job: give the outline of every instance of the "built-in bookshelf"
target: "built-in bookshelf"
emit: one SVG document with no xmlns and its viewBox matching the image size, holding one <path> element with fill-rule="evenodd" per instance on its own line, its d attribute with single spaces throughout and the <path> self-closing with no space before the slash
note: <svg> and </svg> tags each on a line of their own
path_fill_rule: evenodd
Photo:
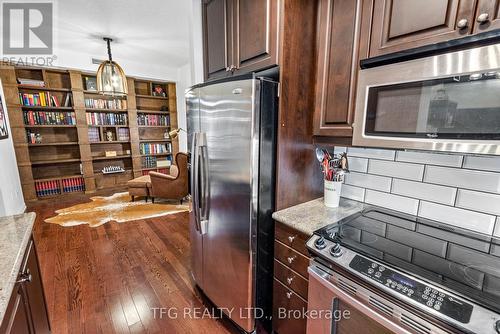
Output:
<svg viewBox="0 0 500 334">
<path fill-rule="evenodd" d="M 80 192 L 90 193 L 98 189 L 122 186 L 129 180 L 153 170 L 167 173 L 174 153 L 178 152 L 178 141 L 167 138 L 171 127 L 177 127 L 176 92 L 175 83 L 143 79 L 128 78 L 129 93 L 122 97 L 109 97 L 97 93 L 95 88 L 95 73 L 84 73 L 73 70 L 29 67 L 17 67 L 2 63 L 0 71 L 18 164 L 25 201 L 63 195 L 67 193 Z M 116 166 L 119 171 L 111 174 L 102 172 L 104 167 Z"/>
</svg>

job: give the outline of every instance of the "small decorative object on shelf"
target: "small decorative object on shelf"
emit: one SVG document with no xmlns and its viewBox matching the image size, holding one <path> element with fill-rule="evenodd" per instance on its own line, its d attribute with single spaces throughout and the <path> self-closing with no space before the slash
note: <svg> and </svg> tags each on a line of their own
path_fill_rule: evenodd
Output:
<svg viewBox="0 0 500 334">
<path fill-rule="evenodd" d="M 106 140 L 109 141 L 113 141 L 114 139 L 114 135 L 112 131 L 111 130 L 107 130 L 109 131 L 106 131 Z"/>
<path fill-rule="evenodd" d="M 166 97 L 166 94 L 164 88 L 160 85 L 156 84 L 154 85 L 153 96 L 157 96 Z"/>
<path fill-rule="evenodd" d="M 43 139 L 42 135 L 40 133 L 36 133 L 35 136 L 35 143 L 37 144 L 41 144 Z"/>
<path fill-rule="evenodd" d="M 349 172 L 348 166 L 347 153 L 341 153 L 333 156 L 325 149 L 316 148 L 316 155 L 318 160 L 321 164 L 322 170 L 324 177 L 324 205 L 331 208 L 338 208 L 340 199 L 342 183 L 344 180 L 344 175 Z"/>
<path fill-rule="evenodd" d="M 85 89 L 88 91 L 93 91 L 97 92 L 97 82 L 96 77 L 86 76 L 85 79 Z"/>
<path fill-rule="evenodd" d="M 165 129 L 164 136 L 163 134 L 164 139 L 170 139 L 170 137 L 168 129 L 166 131 Z"/>
<path fill-rule="evenodd" d="M 30 131 L 32 130 L 27 130 L 27 142 L 31 144 L 41 144 L 43 138 L 41 134 L 36 132 Z"/>
<path fill-rule="evenodd" d="M 117 152 L 115 151 L 105 151 L 105 157 L 115 157 L 117 156 Z"/>
<path fill-rule="evenodd" d="M 119 166 L 107 166 L 103 168 L 102 171 L 103 174 L 107 174 L 122 173 L 126 171 L 123 167 Z"/>
<path fill-rule="evenodd" d="M 160 108 L 160 111 L 168 112 L 168 106 L 164 105 L 163 104 Z"/>
</svg>

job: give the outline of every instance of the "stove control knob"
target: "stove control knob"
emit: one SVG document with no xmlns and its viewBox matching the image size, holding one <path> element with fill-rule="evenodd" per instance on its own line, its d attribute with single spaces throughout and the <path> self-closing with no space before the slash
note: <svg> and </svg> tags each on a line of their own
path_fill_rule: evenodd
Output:
<svg viewBox="0 0 500 334">
<path fill-rule="evenodd" d="M 498 334 L 500 334 L 500 320 L 499 320 L 497 321 L 496 321 L 495 325 L 495 329 Z"/>
<path fill-rule="evenodd" d="M 335 257 L 340 257 L 342 254 L 342 250 L 339 243 L 335 243 L 330 250 L 330 254 Z"/>
<path fill-rule="evenodd" d="M 326 243 L 324 238 L 323 237 L 319 237 L 314 243 L 314 245 L 317 249 L 321 250 L 325 248 L 326 247 Z"/>
</svg>

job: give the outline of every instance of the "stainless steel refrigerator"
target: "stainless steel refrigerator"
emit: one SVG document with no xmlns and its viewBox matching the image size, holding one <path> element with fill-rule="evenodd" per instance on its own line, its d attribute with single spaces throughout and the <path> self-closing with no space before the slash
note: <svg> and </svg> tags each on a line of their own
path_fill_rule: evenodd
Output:
<svg viewBox="0 0 500 334">
<path fill-rule="evenodd" d="M 278 83 L 270 79 L 253 74 L 231 80 L 195 86 L 186 92 L 188 137 L 188 146 L 190 150 L 190 190 L 192 197 L 192 209 L 190 217 L 190 230 L 192 253 L 192 273 L 197 284 L 206 296 L 241 328 L 247 332 L 253 332 L 259 320 L 266 328 L 270 322 L 272 310 L 273 222 L 271 216 L 274 206 L 275 157 L 277 118 Z"/>
</svg>

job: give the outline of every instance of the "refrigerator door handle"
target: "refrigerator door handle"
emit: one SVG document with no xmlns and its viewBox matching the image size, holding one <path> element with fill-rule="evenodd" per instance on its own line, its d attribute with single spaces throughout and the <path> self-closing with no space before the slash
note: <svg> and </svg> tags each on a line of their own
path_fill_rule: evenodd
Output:
<svg viewBox="0 0 500 334">
<path fill-rule="evenodd" d="M 192 203 L 195 221 L 195 227 L 198 232 L 201 232 L 200 220 L 199 189 L 199 156 L 198 137 L 198 133 L 193 133 L 192 148 L 191 150 L 192 154 L 192 158 L 191 185 Z"/>
<path fill-rule="evenodd" d="M 209 178 L 208 157 L 208 152 L 206 134 L 204 133 L 200 133 L 199 142 L 198 141 L 199 151 L 199 168 L 201 168 L 200 173 L 201 182 L 200 187 L 201 191 L 200 198 L 200 211 L 200 231 L 202 235 L 207 233 L 208 227 L 209 214 L 210 202 L 210 184 L 208 178 Z"/>
</svg>

